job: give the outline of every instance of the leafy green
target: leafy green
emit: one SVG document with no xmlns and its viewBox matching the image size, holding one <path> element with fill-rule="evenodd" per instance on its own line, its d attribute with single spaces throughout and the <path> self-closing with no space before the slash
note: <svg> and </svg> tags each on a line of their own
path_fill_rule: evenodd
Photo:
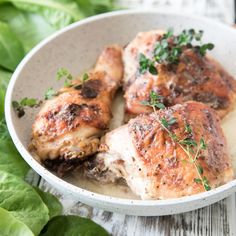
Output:
<svg viewBox="0 0 236 236">
<path fill-rule="evenodd" d="M 163 100 L 163 96 L 160 95 L 153 91 L 150 92 L 150 97 L 148 101 L 141 101 L 141 104 L 147 106 L 151 106 L 149 107 L 163 109 L 165 108 L 165 105 L 160 101 Z"/>
<path fill-rule="evenodd" d="M 198 49 L 201 56 L 205 56 L 205 55 L 207 51 L 208 50 L 212 50 L 214 48 L 214 44 L 210 43 L 206 43 L 208 44 L 203 44 L 203 45 L 197 48 Z"/>
<path fill-rule="evenodd" d="M 82 82 L 84 82 L 88 80 L 89 79 L 89 75 L 86 73 L 84 73 L 82 78 Z"/>
<path fill-rule="evenodd" d="M 59 92 L 55 91 L 52 87 L 48 89 L 45 93 L 45 100 L 49 100 L 49 99 L 53 98 L 53 97 L 58 95 L 58 93 Z"/>
<path fill-rule="evenodd" d="M 8 140 L 12 139 L 10 137 L 10 135 L 8 131 L 6 123 L 4 118 L 1 118 L 0 121 L 0 142 L 3 140 Z"/>
<path fill-rule="evenodd" d="M 36 0 L 0 0 L 0 2 L 9 2 L 19 9 L 30 12 L 39 14 L 43 16 L 51 25 L 58 29 L 59 29 L 82 18 L 82 15 L 76 3 L 72 1 L 68 1 L 48 0 L 40 0 L 34 1 Z"/>
<path fill-rule="evenodd" d="M 113 0 L 76 0 L 83 15 L 84 16 L 89 16 L 106 12 L 111 11 L 116 9 L 115 5 Z"/>
<path fill-rule="evenodd" d="M 49 236 L 53 235 L 60 236 L 70 235 L 70 236 L 74 235 L 79 236 L 108 236 L 108 234 L 103 228 L 92 221 L 88 219 L 77 216 L 69 215 L 67 216 L 58 216 L 52 219 L 46 226 L 41 233 L 40 236 Z"/>
<path fill-rule="evenodd" d="M 49 210 L 49 215 L 50 219 L 51 219 L 56 216 L 60 215 L 62 212 L 62 205 L 58 199 L 53 195 L 47 192 L 44 192 L 40 189 L 36 187 L 35 188 L 35 189 L 40 196 L 44 203 L 45 203 Z"/>
<path fill-rule="evenodd" d="M 197 146 L 197 145 L 196 141 L 190 138 L 186 138 L 182 140 L 180 140 L 180 142 L 181 144 L 189 146 Z"/>
<path fill-rule="evenodd" d="M 46 37 L 50 35 L 54 32 L 57 31 L 48 23 L 47 23 L 45 19 L 40 15 L 22 11 L 9 4 L 5 4 L 0 6 L 0 20 L 3 21 L 8 24 L 11 29 L 15 34 L 17 37 L 21 42 L 24 48 L 25 52 L 27 52 L 39 42 Z"/>
<path fill-rule="evenodd" d="M 24 178 L 28 172 L 29 171 L 29 167 L 27 164 L 20 155 L 16 149 L 12 141 L 10 140 L 0 140 L 0 171 L 6 171 L 22 178 Z M 0 139 L 2 138 L 1 136 Z"/>
<path fill-rule="evenodd" d="M 72 81 L 74 78 L 70 72 L 65 68 L 59 68 L 56 75 L 58 81 L 59 80 L 64 79 L 64 86 L 68 87 L 71 86 Z"/>
<path fill-rule="evenodd" d="M 25 224 L 31 229 L 34 234 L 38 235 L 41 230 L 48 221 L 49 219 L 49 213 L 48 209 L 40 197 L 34 189 L 29 185 L 19 178 L 13 175 L 3 171 L 0 171 L 0 207 L 1 207 L 9 211 L 12 215 Z"/>
<path fill-rule="evenodd" d="M 148 71 L 153 75 L 157 75 L 158 73 L 158 72 L 152 60 L 148 59 L 142 52 L 139 57 L 139 64 L 140 66 L 139 71 L 142 75 L 143 74 L 147 71 Z"/>
<path fill-rule="evenodd" d="M 2 69 L 0 69 L 0 89 L 1 87 L 0 92 L 0 120 L 4 118 L 4 104 L 5 92 L 10 78 L 12 74 L 11 73 L 6 71 Z M 1 135 L 1 132 L 0 134 Z M 1 137 L 0 138 L 1 140 Z"/>
<path fill-rule="evenodd" d="M 190 133 L 191 134 L 192 133 L 192 129 L 190 125 L 191 124 L 186 124 L 185 127 L 185 131 L 186 133 Z"/>
<path fill-rule="evenodd" d="M 22 118 L 20 117 L 24 116 L 25 112 L 25 107 L 29 107 L 33 108 L 34 107 L 38 107 L 41 103 L 41 101 L 34 98 L 30 98 L 24 97 L 26 98 L 21 99 L 19 102 L 14 100 L 13 102 L 12 100 L 12 105 L 19 118 Z"/>
<path fill-rule="evenodd" d="M 211 189 L 211 185 L 210 187 L 209 182 L 207 178 L 206 177 L 205 175 L 203 178 L 203 184 L 206 191 L 212 190 Z"/>
<path fill-rule="evenodd" d="M 23 223 L 14 217 L 11 213 L 7 211 L 2 208 L 0 208 L 0 232 L 1 236 L 34 236 L 34 235 L 28 227 Z"/>
<path fill-rule="evenodd" d="M 13 71 L 24 56 L 24 51 L 23 47 L 21 43 L 13 32 L 7 24 L 3 22 L 0 22 L 0 53 L 0 66 L 1 66 L 9 70 Z"/>
<path fill-rule="evenodd" d="M 167 120 L 166 118 L 162 118 L 161 120 L 161 124 L 165 127 L 168 128 L 177 122 L 177 119 L 175 117 L 171 117 L 171 118 Z"/>
</svg>

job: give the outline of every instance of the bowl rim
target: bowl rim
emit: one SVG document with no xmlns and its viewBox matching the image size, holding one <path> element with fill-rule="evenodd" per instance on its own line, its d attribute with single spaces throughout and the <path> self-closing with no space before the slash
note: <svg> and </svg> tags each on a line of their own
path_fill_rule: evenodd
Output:
<svg viewBox="0 0 236 236">
<path fill-rule="evenodd" d="M 56 32 L 39 43 L 24 57 L 14 72 L 10 80 L 5 97 L 5 114 L 7 126 L 12 139 L 16 147 L 24 159 L 30 166 L 30 167 L 46 180 L 52 183 L 56 183 L 61 186 L 69 192 L 72 192 L 78 196 L 89 198 L 91 200 L 105 202 L 112 204 L 117 204 L 125 206 L 159 206 L 176 205 L 184 203 L 199 201 L 230 190 L 234 187 L 236 187 L 236 179 L 209 191 L 183 197 L 163 200 L 143 200 L 129 199 L 109 196 L 93 192 L 74 185 L 66 181 L 55 175 L 34 159 L 28 150 L 22 144 L 14 128 L 11 110 L 11 100 L 15 83 L 17 80 L 20 73 L 29 60 L 42 48 L 57 37 L 68 31 L 81 26 L 101 19 L 119 16 L 136 14 L 150 14 L 148 13 L 160 14 L 168 16 L 186 17 L 192 19 L 198 20 L 204 23 L 230 30 L 236 35 L 236 30 L 232 27 L 205 17 L 193 16 L 186 14 L 173 13 L 169 12 L 165 12 L 158 10 L 141 10 L 121 10 L 89 17 L 74 23 Z"/>
</svg>

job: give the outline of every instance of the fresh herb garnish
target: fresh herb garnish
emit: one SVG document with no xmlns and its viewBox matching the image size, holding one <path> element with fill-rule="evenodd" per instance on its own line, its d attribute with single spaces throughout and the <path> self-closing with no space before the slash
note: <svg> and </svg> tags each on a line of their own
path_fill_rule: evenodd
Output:
<svg viewBox="0 0 236 236">
<path fill-rule="evenodd" d="M 212 43 L 202 44 L 201 40 L 203 35 L 203 30 L 196 31 L 193 29 L 188 30 L 183 30 L 179 35 L 173 36 L 173 30 L 169 30 L 163 35 L 161 40 L 157 42 L 153 54 L 153 59 L 148 59 L 145 55 L 141 53 L 139 59 L 139 69 L 140 73 L 144 73 L 147 71 L 155 75 L 156 68 L 153 66 L 157 63 L 162 64 L 169 64 L 178 63 L 179 59 L 185 48 L 193 48 L 193 50 L 197 51 L 201 56 L 205 56 L 207 50 L 211 50 L 215 47 Z M 194 45 L 194 41 L 200 44 Z M 155 69 L 153 72 L 153 67 Z"/>
<path fill-rule="evenodd" d="M 83 83 L 89 79 L 89 77 L 88 73 L 84 73 L 82 79 L 82 83 Z"/>
<path fill-rule="evenodd" d="M 139 71 L 142 75 L 143 74 L 147 71 L 148 71 L 153 75 L 157 75 L 158 73 L 158 72 L 154 64 L 154 62 L 149 59 L 143 54 L 141 52 L 139 59 L 139 64 L 140 66 Z"/>
<path fill-rule="evenodd" d="M 55 91 L 52 87 L 48 89 L 45 94 L 45 100 L 48 100 L 58 95 L 58 93 L 59 92 Z"/>
<path fill-rule="evenodd" d="M 38 100 L 33 98 L 28 98 L 26 97 L 22 99 L 18 102 L 19 101 L 12 101 L 12 105 L 18 116 L 20 118 L 25 115 L 25 108 L 28 107 L 32 107 L 30 108 L 37 107 L 41 104 L 41 101 Z"/>
<path fill-rule="evenodd" d="M 192 133 L 192 129 L 190 125 L 191 124 L 186 124 L 185 127 L 185 132 L 191 134 Z"/>
<path fill-rule="evenodd" d="M 176 118 L 172 117 L 171 118 L 167 120 L 166 118 L 162 118 L 161 121 L 162 125 L 166 127 L 167 128 L 176 123 L 177 119 L 176 121 Z"/>
<path fill-rule="evenodd" d="M 163 103 L 160 101 L 164 98 L 153 91 L 152 92 L 151 90 L 150 95 L 149 101 L 141 101 L 141 104 L 144 105 L 148 106 L 153 107 L 153 106 L 160 109 L 164 109 L 165 107 Z"/>
<path fill-rule="evenodd" d="M 204 44 L 198 48 L 197 46 L 197 50 L 198 49 L 201 56 L 205 56 L 205 55 L 207 51 L 208 50 L 212 50 L 214 48 L 214 44 L 210 43 L 206 44 Z"/>
<path fill-rule="evenodd" d="M 72 84 L 73 77 L 71 73 L 65 68 L 59 68 L 57 72 L 57 80 L 65 79 L 64 80 L 64 86 L 66 87 L 70 87 Z"/>
<path fill-rule="evenodd" d="M 206 150 L 207 146 L 203 138 L 200 139 L 199 143 L 195 140 L 191 138 L 187 137 L 183 139 L 179 138 L 175 133 L 171 131 L 171 127 L 176 123 L 177 123 L 177 119 L 174 117 L 167 118 L 163 117 L 161 119 L 157 113 L 156 107 L 157 108 L 159 108 L 161 103 L 160 99 L 164 98 L 152 91 L 150 95 L 149 101 L 143 101 L 142 103 L 143 105 L 147 105 L 152 107 L 157 119 L 161 126 L 168 134 L 172 141 L 178 144 L 181 148 L 187 155 L 189 159 L 189 163 L 192 163 L 194 166 L 199 177 L 195 178 L 194 177 L 194 182 L 201 184 L 202 184 L 205 190 L 208 191 L 211 189 L 208 179 L 204 176 L 204 172 L 203 168 L 197 161 L 202 150 Z M 188 124 L 185 125 L 185 129 L 184 131 L 188 133 L 188 135 L 193 133 L 191 126 Z M 186 162 L 186 159 L 181 161 Z M 163 107 L 165 106 L 162 103 Z"/>
</svg>

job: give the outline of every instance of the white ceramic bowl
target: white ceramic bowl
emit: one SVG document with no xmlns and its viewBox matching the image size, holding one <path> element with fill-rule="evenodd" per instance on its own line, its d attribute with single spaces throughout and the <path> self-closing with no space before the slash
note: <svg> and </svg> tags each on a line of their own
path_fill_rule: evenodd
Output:
<svg viewBox="0 0 236 236">
<path fill-rule="evenodd" d="M 85 70 L 91 68 L 103 47 L 110 44 L 117 43 L 123 45 L 127 44 L 138 32 L 159 28 L 166 29 L 173 26 L 176 32 L 186 28 L 186 29 L 192 28 L 205 30 L 204 41 L 214 43 L 216 47 L 212 55 L 221 62 L 229 72 L 236 77 L 236 30 L 228 26 L 202 18 L 169 14 L 153 11 L 118 11 L 89 18 L 69 26 L 43 41 L 28 54 L 17 68 L 11 80 L 7 91 L 5 109 L 7 123 L 10 133 L 17 148 L 23 157 L 33 169 L 56 188 L 64 193 L 68 193 L 82 202 L 92 206 L 127 214 L 151 216 L 152 215 L 162 215 L 178 213 L 188 211 L 209 205 L 226 197 L 236 191 L 236 179 L 216 189 L 191 196 L 168 200 L 133 200 L 117 198 L 91 192 L 73 185 L 61 179 L 46 169 L 34 159 L 27 149 L 31 131 L 31 127 L 36 111 L 32 109 L 27 110 L 27 114 L 21 119 L 17 118 L 11 106 L 11 100 L 18 100 L 23 97 L 32 97 L 41 98 L 47 89 L 52 86 L 57 89 L 62 85 L 55 81 L 55 74 L 58 68 L 65 67 L 75 74 L 79 74 Z"/>
</svg>

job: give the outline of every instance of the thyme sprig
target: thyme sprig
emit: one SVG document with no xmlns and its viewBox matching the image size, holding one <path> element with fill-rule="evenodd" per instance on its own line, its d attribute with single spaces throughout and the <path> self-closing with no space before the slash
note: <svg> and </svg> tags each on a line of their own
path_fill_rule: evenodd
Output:
<svg viewBox="0 0 236 236">
<path fill-rule="evenodd" d="M 72 86 L 72 81 L 74 78 L 70 72 L 65 68 L 59 68 L 56 75 L 58 81 L 59 80 L 64 79 L 64 85 L 65 87 L 69 87 Z"/>
<path fill-rule="evenodd" d="M 56 96 L 58 96 L 59 93 L 56 91 L 51 87 L 52 88 L 49 88 L 45 93 L 45 97 L 44 95 L 45 100 L 48 100 Z"/>
<path fill-rule="evenodd" d="M 17 114 L 18 117 L 20 118 L 25 115 L 25 108 L 27 107 L 31 107 L 31 108 L 35 107 L 39 107 L 41 105 L 42 101 L 34 98 L 28 98 L 26 97 L 24 98 L 19 101 L 12 101 L 12 104 L 13 108 Z"/>
<path fill-rule="evenodd" d="M 204 171 L 202 167 L 197 161 L 199 157 L 202 150 L 206 150 L 207 146 L 203 138 L 200 139 L 199 143 L 197 143 L 194 139 L 187 137 L 183 139 L 182 139 L 175 134 L 175 133 L 170 130 L 171 126 L 177 123 L 177 119 L 174 117 L 172 117 L 168 119 L 164 118 L 160 118 L 158 114 L 157 113 L 157 108 L 162 109 L 166 107 L 162 104 L 162 108 L 160 108 L 160 104 L 161 104 L 160 100 L 161 96 L 152 91 L 150 94 L 150 98 L 149 101 L 143 102 L 141 103 L 143 104 L 152 107 L 153 110 L 157 118 L 157 120 L 160 124 L 162 128 L 166 131 L 173 142 L 177 143 L 184 152 L 185 152 L 189 159 L 189 162 L 194 165 L 195 168 L 197 173 L 198 177 L 194 179 L 194 182 L 197 183 L 202 184 L 205 190 L 208 191 L 212 188 L 209 184 L 207 177 L 203 175 Z M 190 125 L 191 124 L 186 124 L 185 127 L 185 131 L 186 133 L 191 135 L 193 131 Z M 193 150 L 195 149 L 196 151 Z"/>
<path fill-rule="evenodd" d="M 139 72 L 142 74 L 148 71 L 153 75 L 157 75 L 158 71 L 154 65 L 161 64 L 169 64 L 178 63 L 181 55 L 186 47 L 191 48 L 195 51 L 201 56 L 205 56 L 207 50 L 211 50 L 214 48 L 214 44 L 210 43 L 203 44 L 202 42 L 203 30 L 195 31 L 194 29 L 184 30 L 178 35 L 175 36 L 172 29 L 170 29 L 162 36 L 161 40 L 157 42 L 153 52 L 153 59 L 148 59 L 144 54 L 140 53 L 139 58 Z M 195 46 L 194 43 L 198 43 Z"/>
</svg>

